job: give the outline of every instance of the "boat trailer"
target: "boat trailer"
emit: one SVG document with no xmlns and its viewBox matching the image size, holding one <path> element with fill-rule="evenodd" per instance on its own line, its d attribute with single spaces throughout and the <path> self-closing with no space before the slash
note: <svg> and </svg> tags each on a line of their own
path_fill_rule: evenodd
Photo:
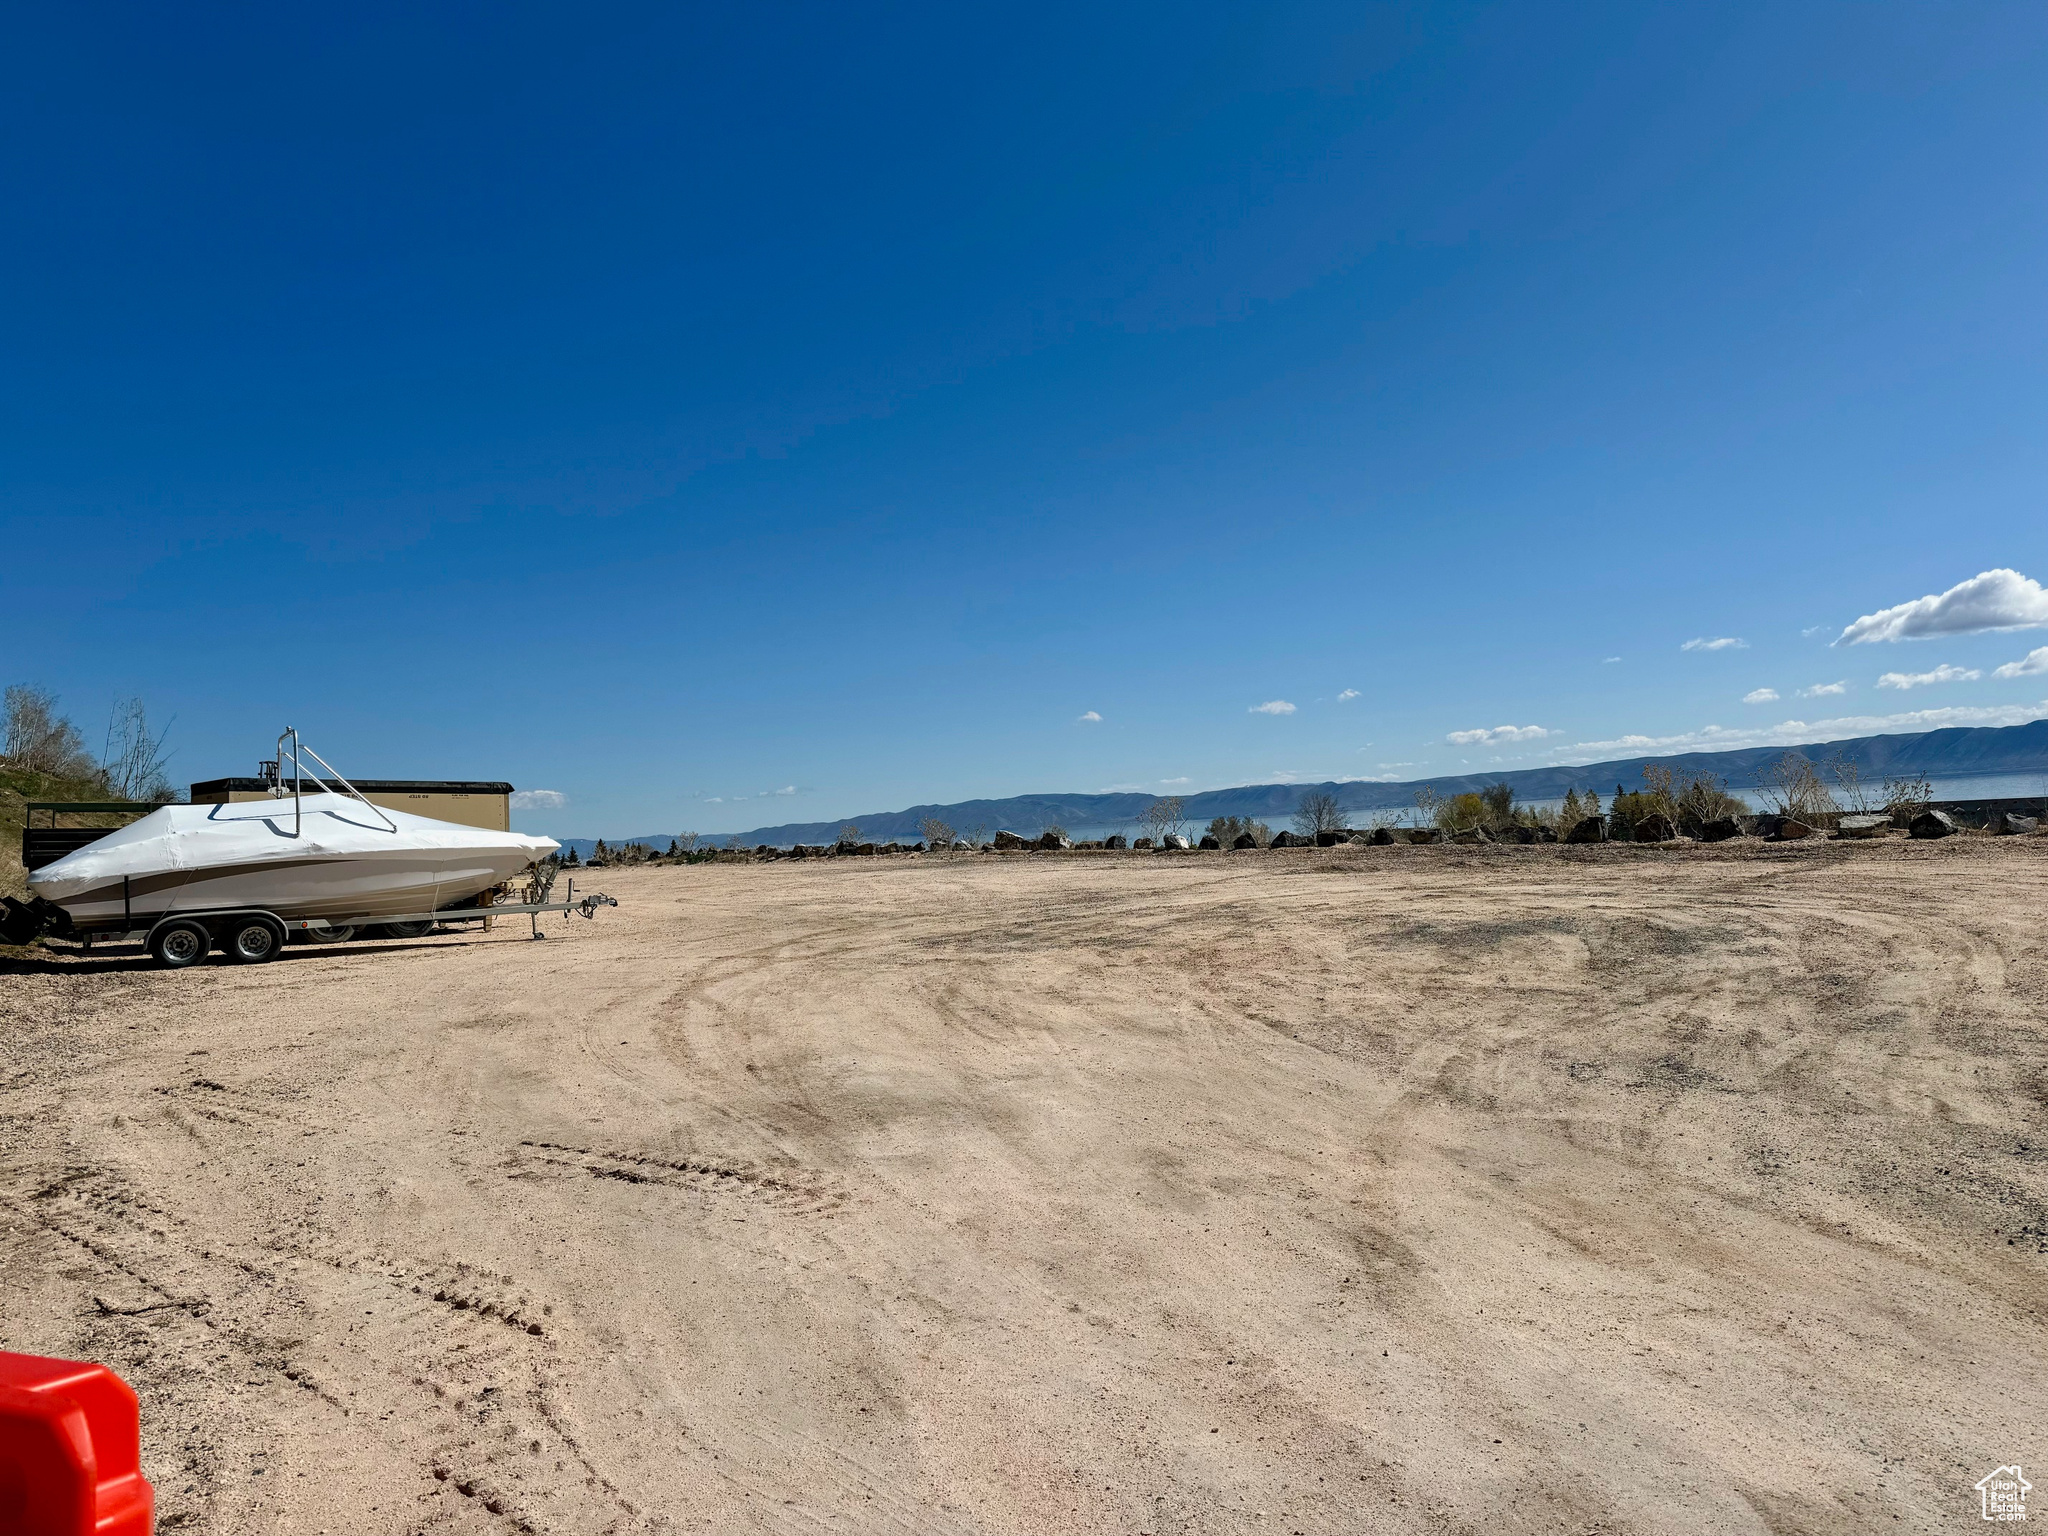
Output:
<svg viewBox="0 0 2048 1536">
<path fill-rule="evenodd" d="M 421 938 L 435 929 L 504 917 L 529 916 L 533 940 L 545 939 L 540 917 L 555 913 L 593 920 L 599 907 L 618 905 L 616 899 L 600 892 L 577 897 L 572 879 L 567 900 L 460 906 L 413 914 L 381 914 L 331 920 L 283 918 L 260 908 L 168 912 L 109 929 L 81 930 L 60 906 L 37 897 L 26 903 L 0 896 L 0 943 L 27 944 L 40 936 L 77 944 L 89 951 L 96 942 L 139 942 L 162 967 L 178 970 L 200 962 L 216 946 L 234 963 L 259 963 L 273 959 L 295 933 L 317 942 L 345 942 L 364 929 L 376 928 L 393 938 Z"/>
</svg>

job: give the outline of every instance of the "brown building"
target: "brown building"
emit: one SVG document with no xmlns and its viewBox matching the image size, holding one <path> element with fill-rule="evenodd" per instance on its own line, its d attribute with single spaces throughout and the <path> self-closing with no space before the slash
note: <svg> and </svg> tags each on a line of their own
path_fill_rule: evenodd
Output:
<svg viewBox="0 0 2048 1536">
<path fill-rule="evenodd" d="M 350 780 L 351 785 L 373 804 L 428 818 L 490 830 L 509 831 L 509 802 L 514 786 L 503 782 Z M 266 779 L 253 777 L 219 779 L 191 784 L 190 801 L 194 804 L 237 803 L 272 798 L 273 787 Z"/>
</svg>

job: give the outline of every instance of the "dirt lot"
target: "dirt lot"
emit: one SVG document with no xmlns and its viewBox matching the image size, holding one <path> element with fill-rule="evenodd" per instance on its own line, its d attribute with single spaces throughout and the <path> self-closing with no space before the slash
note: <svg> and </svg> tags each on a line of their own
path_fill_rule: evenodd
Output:
<svg viewBox="0 0 2048 1536">
<path fill-rule="evenodd" d="M 1982 1529 L 1971 1484 L 2001 1463 L 2048 1464 L 2048 842 L 1957 841 L 1712 850 L 1386 849 L 1251 855 L 922 859 L 635 870 L 606 881 L 623 906 L 532 944 L 523 932 L 293 951 L 272 966 L 158 974 L 124 958 L 0 963 L 0 1347 L 106 1359 L 136 1385 L 167 1532 L 624 1532 L 1847 1532 Z"/>
</svg>

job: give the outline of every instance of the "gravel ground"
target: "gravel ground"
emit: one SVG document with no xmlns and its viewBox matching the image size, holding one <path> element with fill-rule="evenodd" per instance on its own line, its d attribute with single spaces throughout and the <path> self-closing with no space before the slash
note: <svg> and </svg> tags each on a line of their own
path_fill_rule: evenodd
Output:
<svg viewBox="0 0 2048 1536">
<path fill-rule="evenodd" d="M 2048 841 L 1961 840 L 1703 849 L 1389 849 L 1217 855 L 917 858 L 613 871 L 618 909 L 551 929 L 293 950 L 270 966 L 155 973 L 128 956 L 0 960 L 0 1347 L 107 1360 L 139 1389 L 162 1530 L 214 1533 L 615 1532 L 1858 1532 L 1981 1529 L 1972 1483 L 2001 1464 L 2048 1467 Z"/>
</svg>

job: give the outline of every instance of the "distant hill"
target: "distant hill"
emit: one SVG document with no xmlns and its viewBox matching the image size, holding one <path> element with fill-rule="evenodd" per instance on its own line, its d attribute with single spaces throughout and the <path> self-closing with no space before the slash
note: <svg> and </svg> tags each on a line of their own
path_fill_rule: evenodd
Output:
<svg viewBox="0 0 2048 1536">
<path fill-rule="evenodd" d="M 1413 807 L 1417 791 L 1426 787 L 1445 797 L 1504 781 L 1522 801 L 1553 800 L 1574 789 L 1609 795 L 1618 786 L 1641 789 L 1643 768 L 1656 763 L 1724 776 L 1733 789 L 1755 788 L 1763 771 L 1787 753 L 1800 752 L 1817 761 L 1839 757 L 1873 780 L 1889 775 L 1942 779 L 2048 772 L 2048 718 L 2013 727 L 1948 728 L 1922 733 L 1874 736 L 1800 745 L 1644 756 L 1586 764 L 1442 777 L 1396 783 L 1342 782 L 1255 785 L 1207 791 L 1184 797 L 1188 820 L 1200 824 L 1218 816 L 1250 816 L 1280 826 L 1307 792 L 1329 792 L 1348 813 Z M 1031 835 L 1054 823 L 1076 833 L 1131 829 L 1157 797 L 1148 793 L 1052 794 L 978 800 L 851 815 L 826 821 L 765 826 L 738 834 L 747 846 L 833 843 L 842 824 L 858 824 L 863 840 L 916 842 L 921 819 L 936 817 L 963 834 L 980 827 L 986 837 L 1003 828 Z M 667 846 L 672 832 L 608 840 Z M 586 858 L 594 840 L 562 839 Z"/>
</svg>

